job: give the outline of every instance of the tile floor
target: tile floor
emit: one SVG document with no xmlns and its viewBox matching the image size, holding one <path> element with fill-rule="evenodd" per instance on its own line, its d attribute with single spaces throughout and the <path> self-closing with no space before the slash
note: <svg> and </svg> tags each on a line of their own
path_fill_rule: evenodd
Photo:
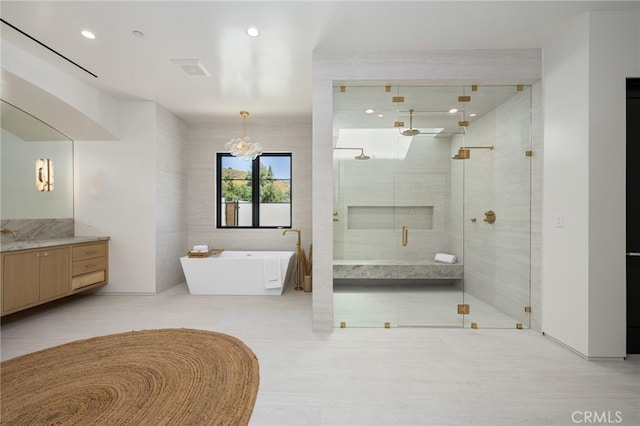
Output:
<svg viewBox="0 0 640 426">
<path fill-rule="evenodd" d="M 311 294 L 287 289 L 282 297 L 256 296 L 191 296 L 183 284 L 156 295 L 94 295 L 78 296 L 2 319 L 0 353 L 3 360 L 62 343 L 94 336 L 140 329 L 179 327 L 214 330 L 239 337 L 256 353 L 260 363 L 261 383 L 250 425 L 363 425 L 372 426 L 435 425 L 458 425 L 491 426 L 588 424 L 588 420 L 599 419 L 625 425 L 640 425 L 640 356 L 632 356 L 624 361 L 589 361 L 531 330 L 447 328 L 354 328 L 336 329 L 331 333 L 314 333 L 311 329 Z"/>
<path fill-rule="evenodd" d="M 376 280 L 381 283 L 334 284 L 334 326 L 339 327 L 342 321 L 349 327 L 382 327 L 388 322 L 391 327 L 471 327 L 472 323 L 479 328 L 516 328 L 516 324 L 522 324 L 523 328 L 529 328 L 529 314 L 522 313 L 521 318 L 513 318 L 450 284 L 410 284 L 402 283 L 397 285 L 387 280 Z M 470 305 L 470 315 L 461 315 L 457 313 L 458 303 Z"/>
</svg>

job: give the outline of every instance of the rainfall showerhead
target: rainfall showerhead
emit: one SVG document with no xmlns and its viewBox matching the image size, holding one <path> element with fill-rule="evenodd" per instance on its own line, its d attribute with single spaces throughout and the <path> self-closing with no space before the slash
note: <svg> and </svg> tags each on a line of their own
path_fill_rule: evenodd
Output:
<svg viewBox="0 0 640 426">
<path fill-rule="evenodd" d="M 335 147 L 334 150 L 360 150 L 360 154 L 354 157 L 354 159 L 359 160 L 369 160 L 371 157 L 364 154 L 364 150 L 363 148 L 355 147 Z"/>
<path fill-rule="evenodd" d="M 421 132 L 417 129 L 407 129 L 406 131 L 405 129 L 402 133 L 403 136 L 414 136 L 419 134 Z"/>
<path fill-rule="evenodd" d="M 470 150 L 467 148 L 461 148 L 457 151 L 459 152 L 455 155 L 451 158 L 457 160 L 469 159 L 470 157 Z"/>
<path fill-rule="evenodd" d="M 417 129 L 412 128 L 412 125 L 413 109 L 411 109 L 409 110 L 410 114 L 410 128 L 406 130 L 402 131 L 402 135 L 405 136 L 414 136 L 419 134 L 421 132 Z"/>
<path fill-rule="evenodd" d="M 458 149 L 458 153 L 456 155 L 452 156 L 452 159 L 456 160 L 460 160 L 469 159 L 470 157 L 470 150 L 473 149 L 486 149 L 493 150 L 495 146 L 491 145 L 489 146 L 479 146 L 461 147 Z"/>
</svg>

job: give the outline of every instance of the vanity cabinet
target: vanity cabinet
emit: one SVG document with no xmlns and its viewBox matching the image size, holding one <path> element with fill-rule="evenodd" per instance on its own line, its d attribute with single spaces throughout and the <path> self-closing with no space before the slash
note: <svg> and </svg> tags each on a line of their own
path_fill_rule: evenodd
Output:
<svg viewBox="0 0 640 426">
<path fill-rule="evenodd" d="M 75 245 L 72 250 L 72 276 L 71 289 L 74 291 L 90 285 L 107 281 L 107 243 L 104 242 L 89 244 Z"/>
<path fill-rule="evenodd" d="M 9 312 L 65 296 L 70 293 L 70 247 L 62 247 L 43 250 L 28 250 L 24 252 L 20 252 L 3 254 L 3 277 L 2 312 Z"/>
<path fill-rule="evenodd" d="M 94 288 L 107 282 L 108 278 L 108 241 L 103 241 L 80 244 L 69 244 L 38 249 L 30 249 L 2 252 L 2 266 L 0 300 L 1 314 L 5 315 L 35 306 L 40 304 Z"/>
</svg>

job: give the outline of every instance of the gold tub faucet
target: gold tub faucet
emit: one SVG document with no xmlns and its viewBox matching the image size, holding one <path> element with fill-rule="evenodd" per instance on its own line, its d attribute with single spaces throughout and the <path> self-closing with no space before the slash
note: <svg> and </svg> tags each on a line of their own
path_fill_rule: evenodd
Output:
<svg viewBox="0 0 640 426">
<path fill-rule="evenodd" d="M 298 229 L 289 229 L 283 231 L 283 235 L 286 235 L 286 233 L 291 232 L 296 232 L 297 234 L 297 248 L 300 248 L 301 244 L 301 231 Z"/>
<path fill-rule="evenodd" d="M 12 236 L 14 240 L 18 237 L 17 236 L 18 231 L 16 230 L 12 230 L 8 228 L 2 228 L 0 231 L 0 232 L 5 233 L 10 233 Z"/>
<path fill-rule="evenodd" d="M 297 232 L 296 257 L 296 264 L 294 274 L 295 290 L 299 291 L 303 290 L 303 283 L 305 271 L 305 267 L 306 259 L 302 249 L 301 248 L 301 231 L 298 229 L 288 229 L 283 231 L 283 236 L 290 232 Z"/>
</svg>

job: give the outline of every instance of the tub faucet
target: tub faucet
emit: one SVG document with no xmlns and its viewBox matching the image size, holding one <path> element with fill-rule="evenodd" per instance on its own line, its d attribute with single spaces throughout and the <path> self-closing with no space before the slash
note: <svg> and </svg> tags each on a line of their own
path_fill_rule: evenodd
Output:
<svg viewBox="0 0 640 426">
<path fill-rule="evenodd" d="M 304 279 L 306 258 L 301 247 L 301 231 L 298 229 L 288 229 L 283 231 L 283 236 L 290 232 L 297 232 L 296 255 L 296 263 L 294 275 L 295 289 L 297 291 L 303 290 L 302 284 Z"/>
<path fill-rule="evenodd" d="M 291 232 L 296 232 L 297 234 L 297 243 L 296 247 L 299 248 L 300 248 L 301 244 L 301 231 L 298 229 L 289 229 L 283 231 L 283 235 L 286 235 L 286 233 Z"/>
<path fill-rule="evenodd" d="M 2 228 L 0 231 L 0 232 L 5 233 L 10 233 L 12 236 L 14 240 L 18 237 L 17 236 L 18 231 L 16 230 L 12 230 L 8 228 Z"/>
</svg>

